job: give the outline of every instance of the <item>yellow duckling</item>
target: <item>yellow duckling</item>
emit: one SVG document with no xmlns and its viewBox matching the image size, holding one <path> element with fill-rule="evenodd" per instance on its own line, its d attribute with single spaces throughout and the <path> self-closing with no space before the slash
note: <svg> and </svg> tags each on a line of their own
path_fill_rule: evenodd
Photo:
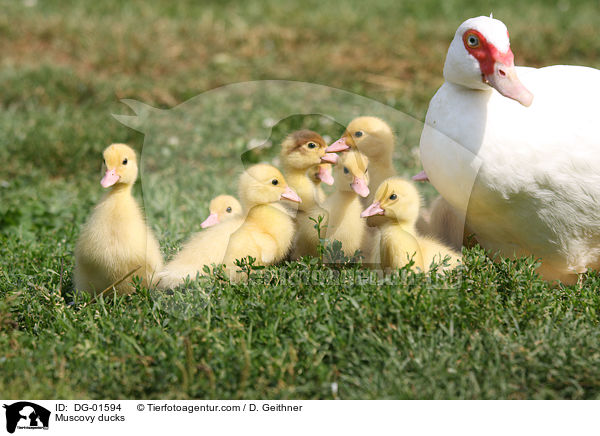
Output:
<svg viewBox="0 0 600 436">
<path fill-rule="evenodd" d="M 369 159 L 364 155 L 354 150 L 341 155 L 337 164 L 334 169 L 334 175 L 336 191 L 327 198 L 324 207 L 328 217 L 327 222 L 326 238 L 332 241 L 337 240 L 342 243 L 342 250 L 347 257 L 352 256 L 358 249 L 365 255 L 367 232 L 366 222 L 360 216 L 362 209 L 361 199 L 369 196 L 369 176 L 368 171 Z M 313 228 L 313 234 L 316 233 Z"/>
<path fill-rule="evenodd" d="M 149 228 L 146 224 L 141 211 L 131 192 L 137 177 L 138 170 L 135 150 L 124 144 L 111 144 L 103 153 L 106 172 L 101 181 L 101 186 L 111 189 L 95 208 L 83 227 L 75 249 L 75 259 L 74 282 L 76 289 L 83 290 L 94 294 L 102 291 L 125 276 L 130 271 L 139 267 L 134 274 L 141 277 L 145 286 L 152 284 L 156 273 L 162 269 L 162 258 L 157 241 Z M 133 292 L 134 289 L 129 278 L 114 287 L 121 294 Z"/>
<path fill-rule="evenodd" d="M 326 148 L 326 153 L 333 153 L 346 151 L 351 149 L 359 151 L 369 159 L 371 178 L 371 186 L 378 187 L 384 179 L 397 175 L 392 162 L 394 147 L 394 135 L 389 125 L 384 121 L 377 117 L 363 116 L 354 119 L 348 125 L 342 137 Z M 373 202 L 374 192 L 372 192 L 363 203 L 369 204 Z"/>
<path fill-rule="evenodd" d="M 302 203 L 298 206 L 298 210 L 306 211 L 311 209 L 316 205 L 320 195 L 324 197 L 324 194 L 319 194 L 318 189 L 313 182 L 307 173 L 310 168 L 315 166 L 332 158 L 332 155 L 326 156 L 325 150 L 327 146 L 324 140 L 318 133 L 308 130 L 299 130 L 289 135 L 282 143 L 280 157 L 284 173 L 289 185 L 302 199 Z"/>
<path fill-rule="evenodd" d="M 259 164 L 248 168 L 246 172 L 241 175 L 239 182 L 239 198 L 247 214 L 244 222 L 236 232 L 231 235 L 223 261 L 230 272 L 232 279 L 241 278 L 236 273 L 235 260 L 251 256 L 256 259 L 256 265 L 270 265 L 280 261 L 289 253 L 296 225 L 279 201 L 284 199 L 298 203 L 302 201 L 296 192 L 288 186 L 286 181 L 280 171 L 271 165 Z"/>
<path fill-rule="evenodd" d="M 342 152 L 351 149 L 357 149 L 369 158 L 371 174 L 371 186 L 375 188 L 380 186 L 383 181 L 397 174 L 393 164 L 393 156 L 395 145 L 395 140 L 393 132 L 390 126 L 380 118 L 369 116 L 356 117 L 350 122 L 341 138 L 326 148 L 326 153 Z M 428 226 L 426 218 L 420 215 L 417 221 L 417 229 L 420 234 L 427 234 Z M 372 217 L 367 222 L 369 226 L 379 226 L 381 222 L 379 217 Z M 371 193 L 363 202 L 365 206 L 371 204 L 374 200 L 374 189 Z"/>
<path fill-rule="evenodd" d="M 314 232 L 313 223 L 309 218 L 307 212 L 322 204 L 325 198 L 324 191 L 315 183 L 311 173 L 313 168 L 323 162 L 333 159 L 334 155 L 325 153 L 326 143 L 318 133 L 308 130 L 300 130 L 291 134 L 283 141 L 280 158 L 285 176 L 291 188 L 295 190 L 302 200 L 296 215 L 296 222 L 298 226 L 298 231 L 294 238 L 291 259 L 299 259 L 302 255 L 315 254 L 311 251 L 312 244 L 307 245 L 303 242 L 311 239 Z M 328 182 L 325 167 L 321 172 Z"/>
<path fill-rule="evenodd" d="M 180 251 L 164 268 L 157 276 L 158 280 L 158 287 L 162 289 L 171 289 L 184 283 L 186 278 L 195 279 L 197 275 L 204 275 L 203 267 L 222 263 L 229 241 L 230 236 L 240 227 L 244 220 L 241 203 L 233 197 L 228 195 L 220 195 L 211 200 L 209 207 L 210 215 L 201 225 L 204 230 L 193 235 Z"/>
<path fill-rule="evenodd" d="M 428 269 L 434 260 L 438 265 L 448 255 L 450 259 L 449 267 L 453 268 L 460 263 L 460 254 L 447 247 L 433 238 L 418 236 L 415 227 L 419 214 L 421 199 L 413 183 L 398 177 L 394 177 L 384 181 L 377 190 L 374 203 L 361 213 L 361 217 L 383 215 L 386 219 L 380 221 L 381 238 L 380 245 L 382 267 L 386 270 L 399 268 L 407 264 L 410 258 L 414 258 L 414 267 L 423 270 Z"/>
<path fill-rule="evenodd" d="M 201 228 L 207 228 L 228 220 L 232 218 L 235 218 L 242 214 L 242 207 L 238 200 L 234 197 L 229 195 L 219 195 L 211 200 L 209 207 L 209 211 L 210 213 L 206 220 L 201 223 Z"/>
</svg>

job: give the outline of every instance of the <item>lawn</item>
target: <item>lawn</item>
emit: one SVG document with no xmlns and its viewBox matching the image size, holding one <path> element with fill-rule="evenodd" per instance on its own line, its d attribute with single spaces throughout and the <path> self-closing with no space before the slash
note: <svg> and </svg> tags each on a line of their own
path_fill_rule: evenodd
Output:
<svg viewBox="0 0 600 436">
<path fill-rule="evenodd" d="M 478 398 L 600 398 L 600 274 L 588 273 L 578 286 L 552 288 L 535 276 L 533 259 L 492 262 L 479 247 L 465 251 L 465 268 L 446 275 L 424 275 L 402 271 L 391 281 L 376 280 L 356 265 L 332 269 L 313 260 L 281 264 L 245 284 L 229 285 L 212 275 L 190 283 L 187 289 L 165 294 L 139 287 L 133 296 L 92 298 L 72 295 L 73 250 L 81 225 L 103 193 L 100 184 L 101 151 L 111 142 L 126 142 L 142 152 L 143 168 L 136 193 L 168 259 L 206 216 L 209 199 L 216 194 L 235 191 L 236 179 L 244 164 L 275 157 L 280 139 L 293 128 L 310 127 L 334 140 L 351 116 L 376 113 L 389 120 L 398 136 L 395 164 L 403 176 L 419 171 L 418 138 L 429 100 L 442 81 L 441 71 L 447 47 L 458 25 L 468 17 L 492 13 L 508 25 L 517 64 L 539 66 L 561 63 L 600 67 L 597 1 L 508 1 L 460 0 L 308 2 L 278 1 L 227 2 L 0 0 L 0 162 L 0 398 Z M 112 114 L 136 115 L 121 99 L 138 100 L 156 109 L 129 102 L 141 116 L 117 121 Z M 227 86 L 234 83 L 270 79 L 278 82 Z M 433 190 L 422 186 L 424 198 L 431 199 Z M 260 154 L 248 149 L 260 144 Z"/>
</svg>

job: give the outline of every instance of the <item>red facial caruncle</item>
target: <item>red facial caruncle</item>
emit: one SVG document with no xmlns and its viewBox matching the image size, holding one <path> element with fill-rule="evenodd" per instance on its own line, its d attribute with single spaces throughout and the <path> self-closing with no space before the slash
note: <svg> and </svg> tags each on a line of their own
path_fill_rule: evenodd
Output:
<svg viewBox="0 0 600 436">
<path fill-rule="evenodd" d="M 485 37 L 479 32 L 476 30 L 472 29 L 465 32 L 463 36 L 464 45 L 468 52 L 478 60 L 483 75 L 489 75 L 494 73 L 494 65 L 498 62 L 508 67 L 514 66 L 514 55 L 509 47 L 506 53 L 501 53 L 493 44 L 489 43 Z"/>
</svg>

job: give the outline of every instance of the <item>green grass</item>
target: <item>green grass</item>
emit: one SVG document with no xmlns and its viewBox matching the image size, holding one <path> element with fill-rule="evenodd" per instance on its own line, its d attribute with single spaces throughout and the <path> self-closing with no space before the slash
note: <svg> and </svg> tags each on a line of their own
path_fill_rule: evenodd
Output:
<svg viewBox="0 0 600 436">
<path fill-rule="evenodd" d="M 17 398 L 600 398 L 599 275 L 588 273 L 579 286 L 550 288 L 535 275 L 533 260 L 492 262 L 477 248 L 465 252 L 465 269 L 448 275 L 423 276 L 405 272 L 387 284 L 364 279 L 365 271 L 353 267 L 331 270 L 312 262 L 287 264 L 267 269 L 269 280 L 257 279 L 247 284 L 225 285 L 212 276 L 190 284 L 189 290 L 164 295 L 140 288 L 135 295 L 91 301 L 88 296 L 70 297 L 74 246 L 79 228 L 102 193 L 99 183 L 102 148 L 113 142 L 126 142 L 143 151 L 142 183 L 135 189 L 168 258 L 206 216 L 208 200 L 217 193 L 235 191 L 235 179 L 245 163 L 275 157 L 277 144 L 290 129 L 307 126 L 335 138 L 344 122 L 357 113 L 377 113 L 389 120 L 398 136 L 396 167 L 406 176 L 419 168 L 415 150 L 427 103 L 440 84 L 444 53 L 457 26 L 466 17 L 492 12 L 508 24 L 517 63 L 537 66 L 559 63 L 598 66 L 597 2 L 504 1 L 500 6 L 486 1 L 359 2 L 243 2 L 116 2 L 39 1 L 32 8 L 19 1 L 3 0 L 0 21 L 0 162 L 0 397 Z M 266 79 L 305 81 L 348 91 L 271 87 L 249 96 L 234 86 L 203 95 L 213 88 L 237 82 Z M 146 135 L 118 123 L 111 114 L 134 115 L 121 98 L 135 99 L 164 110 L 142 127 Z M 268 145 L 258 154 L 247 150 L 250 142 Z"/>
</svg>

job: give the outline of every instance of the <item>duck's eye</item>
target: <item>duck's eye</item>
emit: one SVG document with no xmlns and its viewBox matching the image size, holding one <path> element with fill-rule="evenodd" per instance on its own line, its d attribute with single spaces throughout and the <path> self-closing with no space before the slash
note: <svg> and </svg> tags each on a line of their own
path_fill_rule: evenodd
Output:
<svg viewBox="0 0 600 436">
<path fill-rule="evenodd" d="M 278 185 L 278 183 L 279 183 L 277 179 L 273 179 L 271 183 L 274 185 Z"/>
<path fill-rule="evenodd" d="M 397 195 L 396 194 L 392 194 L 389 198 L 391 200 L 395 200 L 397 199 Z"/>
<path fill-rule="evenodd" d="M 354 136 L 358 138 L 363 136 L 363 132 L 362 131 L 358 131 L 356 132 L 355 132 Z"/>
<path fill-rule="evenodd" d="M 125 158 L 122 163 L 124 165 L 126 165 L 128 163 L 128 159 L 126 158 Z"/>
<path fill-rule="evenodd" d="M 471 48 L 477 48 L 480 46 L 480 42 L 479 38 L 475 35 L 472 34 L 467 37 L 467 45 Z"/>
<path fill-rule="evenodd" d="M 343 170 L 345 174 L 349 174 L 349 169 L 346 167 L 344 167 Z"/>
<path fill-rule="evenodd" d="M 309 149 L 313 149 L 317 147 L 317 145 L 313 142 L 309 142 L 307 145 Z"/>
<path fill-rule="evenodd" d="M 226 210 L 227 213 L 231 213 L 232 212 L 232 208 L 231 207 L 227 207 Z"/>
</svg>

